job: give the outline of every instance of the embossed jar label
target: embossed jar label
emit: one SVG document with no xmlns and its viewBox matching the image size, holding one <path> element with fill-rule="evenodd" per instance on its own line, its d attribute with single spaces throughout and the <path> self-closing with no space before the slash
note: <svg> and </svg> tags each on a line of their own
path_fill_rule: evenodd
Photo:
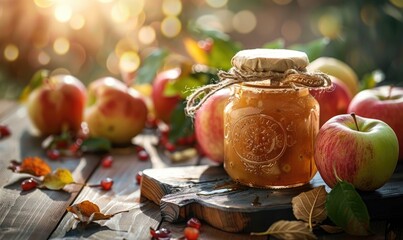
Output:
<svg viewBox="0 0 403 240">
<path fill-rule="evenodd" d="M 232 132 L 233 146 L 234 150 L 246 166 L 253 167 L 251 166 L 257 167 L 272 166 L 284 153 L 287 147 L 287 134 L 285 129 L 282 124 L 271 117 L 263 114 L 256 115 L 251 115 L 245 116 L 236 121 L 233 127 Z"/>
</svg>

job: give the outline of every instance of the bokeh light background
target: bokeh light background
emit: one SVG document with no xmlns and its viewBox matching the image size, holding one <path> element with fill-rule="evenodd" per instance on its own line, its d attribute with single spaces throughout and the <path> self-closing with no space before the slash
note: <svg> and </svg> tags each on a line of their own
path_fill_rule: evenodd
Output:
<svg viewBox="0 0 403 240">
<path fill-rule="evenodd" d="M 366 73 L 379 69 L 385 73 L 386 82 L 397 84 L 403 81 L 403 0 L 341 1 L 295 0 L 95 0 L 0 0 L 0 98 L 16 98 L 36 70 L 43 68 L 51 69 L 54 73 L 69 73 L 77 77 L 87 84 L 99 77 L 110 75 L 121 78 L 121 72 L 135 72 L 141 65 L 143 58 L 157 47 L 163 47 L 186 57 L 183 39 L 192 35 L 192 26 L 218 30 L 228 34 L 233 39 L 241 43 L 244 48 L 257 48 L 268 42 L 281 38 L 287 45 L 306 42 L 323 37 L 330 38 L 330 43 L 324 54 L 347 62 L 361 77 Z"/>
</svg>

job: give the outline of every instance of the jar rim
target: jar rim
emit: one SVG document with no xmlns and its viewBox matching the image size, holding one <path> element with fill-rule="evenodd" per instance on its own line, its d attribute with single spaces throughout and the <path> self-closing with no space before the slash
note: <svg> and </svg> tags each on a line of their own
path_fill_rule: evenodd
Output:
<svg viewBox="0 0 403 240">
<path fill-rule="evenodd" d="M 261 89 L 270 90 L 276 91 L 274 90 L 294 90 L 296 91 L 307 90 L 308 92 L 309 88 L 307 87 L 302 86 L 294 87 L 289 85 L 287 86 L 274 86 L 270 84 L 270 79 L 265 80 L 261 81 L 245 82 L 234 84 L 235 85 L 241 87 L 257 88 Z"/>
</svg>

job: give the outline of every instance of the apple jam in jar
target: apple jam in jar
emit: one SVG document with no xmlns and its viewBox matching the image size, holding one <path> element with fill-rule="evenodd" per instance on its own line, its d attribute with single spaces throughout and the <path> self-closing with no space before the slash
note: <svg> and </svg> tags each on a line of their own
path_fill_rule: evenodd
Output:
<svg viewBox="0 0 403 240">
<path fill-rule="evenodd" d="M 317 101 L 309 94 L 309 90 L 305 88 L 295 90 L 286 88 L 265 88 L 264 86 L 249 84 L 233 86 L 234 95 L 225 109 L 224 116 L 225 133 L 224 152 L 224 167 L 231 178 L 237 182 L 253 187 L 274 188 L 285 188 L 298 186 L 308 183 L 316 173 L 316 169 L 313 158 L 314 150 L 314 140 L 319 128 L 319 107 Z"/>
<path fill-rule="evenodd" d="M 288 50 L 270 50 L 255 49 L 240 51 L 232 60 L 232 72 L 236 72 L 237 78 L 243 78 L 242 82 L 231 85 L 232 94 L 224 111 L 224 167 L 226 171 L 233 180 L 241 184 L 261 188 L 289 188 L 303 185 L 309 182 L 317 172 L 314 161 L 314 142 L 319 129 L 319 104 L 309 92 L 309 85 L 319 86 L 329 84 L 328 82 L 324 83 L 306 73 L 305 68 L 308 63 L 308 59 L 304 53 Z M 248 77 L 257 81 L 249 81 Z"/>
</svg>

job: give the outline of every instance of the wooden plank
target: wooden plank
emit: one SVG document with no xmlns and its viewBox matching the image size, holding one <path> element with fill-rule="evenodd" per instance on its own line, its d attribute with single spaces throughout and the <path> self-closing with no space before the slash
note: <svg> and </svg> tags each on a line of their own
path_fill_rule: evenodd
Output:
<svg viewBox="0 0 403 240">
<path fill-rule="evenodd" d="M 144 161 L 139 160 L 133 150 L 134 148 L 125 149 L 115 150 L 113 155 L 114 161 L 112 168 L 98 168 L 88 181 L 88 184 L 96 184 L 108 177 L 114 179 L 114 184 L 112 190 L 108 191 L 104 191 L 95 188 L 85 187 L 77 198 L 73 203 L 78 203 L 87 200 L 94 202 L 100 207 L 101 212 L 109 214 L 124 210 L 131 210 L 126 213 L 119 214 L 106 221 L 101 221 L 97 224 L 93 224 L 87 228 L 81 229 L 71 213 L 66 214 L 57 228 L 52 235 L 52 238 L 73 237 L 89 237 L 99 239 L 149 239 L 149 227 L 157 228 L 161 220 L 160 210 L 158 206 L 151 202 L 144 202 L 140 203 L 140 186 L 136 184 L 136 173 L 150 167 L 159 159 Z M 141 135 L 137 137 L 136 141 L 148 146 L 153 137 L 152 135 Z"/>
<path fill-rule="evenodd" d="M 283 219 L 291 220 L 295 219 L 292 212 L 291 199 L 302 192 L 325 184 L 318 173 L 308 185 L 296 188 L 276 190 L 250 188 L 234 184 L 222 167 L 197 166 L 199 167 L 184 167 L 161 169 L 151 169 L 144 171 L 141 195 L 161 206 L 161 213 L 164 220 L 170 222 L 178 222 L 194 216 L 205 221 L 215 227 L 230 232 L 258 232 L 263 231 L 275 221 Z M 379 189 L 373 192 L 361 193 L 362 198 L 367 205 L 371 218 L 376 219 L 402 218 L 403 214 L 401 203 L 403 196 L 403 170 L 401 164 L 389 182 Z"/>
<path fill-rule="evenodd" d="M 0 99 L 0 120 L 4 117 L 8 115 L 13 111 L 17 110 L 19 106 L 20 106 L 18 102 L 10 100 Z"/>
<path fill-rule="evenodd" d="M 235 240 L 247 240 L 251 239 L 256 240 L 260 240 L 267 239 L 267 236 L 251 236 L 250 234 L 244 233 L 231 233 L 220 230 L 213 227 L 206 223 L 202 222 L 202 227 L 201 225 L 199 239 L 220 240 L 226 239 Z M 181 223 L 173 224 L 165 221 L 161 224 L 161 228 L 166 228 L 170 230 L 173 238 L 180 239 L 180 237 L 184 236 L 183 233 L 185 226 L 186 228 L 186 223 Z"/>
<path fill-rule="evenodd" d="M 28 128 L 29 122 L 24 108 L 20 108 L 10 116 L 3 118 L 3 122 L 9 126 L 12 133 L 11 136 L 0 141 L 0 150 L 1 154 L 0 165 L 0 239 L 47 239 L 60 220 L 66 208 L 74 199 L 81 189 L 79 185 L 71 186 L 67 189 L 71 192 L 59 191 L 41 190 L 37 189 L 32 191 L 22 192 L 20 188 L 20 184 L 22 180 L 29 177 L 29 175 L 13 173 L 7 168 L 11 159 L 21 160 L 27 156 L 40 156 L 46 160 L 44 153 L 40 146 L 43 139 L 38 137 L 32 136 Z M 73 174 L 75 181 L 84 183 L 97 165 L 99 160 L 99 157 L 89 156 L 81 159 L 66 159 L 62 161 L 48 161 L 52 168 L 63 167 L 68 168 Z"/>
</svg>

